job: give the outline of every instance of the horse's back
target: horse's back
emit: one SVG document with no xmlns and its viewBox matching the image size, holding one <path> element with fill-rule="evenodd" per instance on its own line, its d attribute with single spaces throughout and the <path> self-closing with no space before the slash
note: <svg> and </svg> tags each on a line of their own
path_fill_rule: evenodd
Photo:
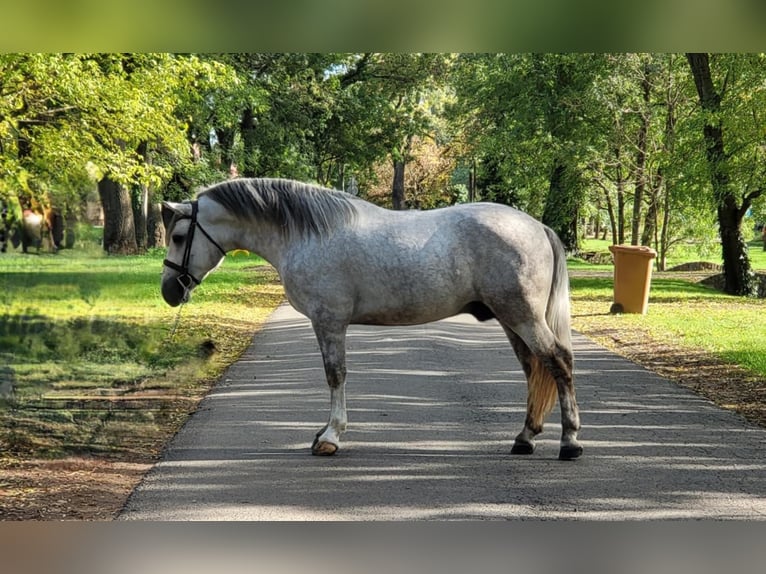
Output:
<svg viewBox="0 0 766 574">
<path fill-rule="evenodd" d="M 388 324 L 413 324 L 429 322 L 479 307 L 474 303 L 500 297 L 511 298 L 524 296 L 524 292 L 537 290 L 541 281 L 529 267 L 550 251 L 542 225 L 526 214 L 503 205 L 479 203 L 425 211 L 393 212 L 362 203 L 356 223 L 337 232 L 331 237 L 304 247 L 293 259 L 291 272 L 283 277 L 288 295 L 294 304 L 310 316 L 318 304 L 345 310 L 351 323 Z"/>
</svg>

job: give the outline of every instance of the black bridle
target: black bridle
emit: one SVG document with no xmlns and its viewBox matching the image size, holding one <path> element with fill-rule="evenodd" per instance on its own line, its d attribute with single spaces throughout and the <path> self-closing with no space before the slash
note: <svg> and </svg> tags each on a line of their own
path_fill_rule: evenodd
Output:
<svg viewBox="0 0 766 574">
<path fill-rule="evenodd" d="M 188 267 L 193 239 L 196 229 L 199 229 L 202 234 L 220 251 L 223 256 L 226 256 L 226 252 L 209 234 L 198 222 L 197 218 L 198 208 L 198 201 L 191 201 L 192 212 L 190 216 L 177 216 L 177 219 L 190 219 L 191 221 L 187 234 L 185 247 L 181 266 L 167 259 L 163 260 L 163 265 L 181 273 L 176 279 L 188 295 L 192 285 L 198 285 L 202 282 L 191 274 Z"/>
</svg>

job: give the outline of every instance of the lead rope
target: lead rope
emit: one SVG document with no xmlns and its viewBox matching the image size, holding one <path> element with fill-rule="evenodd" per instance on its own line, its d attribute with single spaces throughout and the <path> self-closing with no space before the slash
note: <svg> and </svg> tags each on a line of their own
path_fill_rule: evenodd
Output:
<svg viewBox="0 0 766 574">
<path fill-rule="evenodd" d="M 185 301 L 180 305 L 174 322 L 171 331 L 169 335 L 169 341 L 173 342 L 179 323 L 180 323 L 181 313 L 185 305 Z"/>
</svg>

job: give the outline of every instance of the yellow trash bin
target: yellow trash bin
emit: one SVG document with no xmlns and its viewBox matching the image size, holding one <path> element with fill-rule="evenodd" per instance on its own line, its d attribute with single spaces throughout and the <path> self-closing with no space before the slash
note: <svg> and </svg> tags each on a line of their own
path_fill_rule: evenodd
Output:
<svg viewBox="0 0 766 574">
<path fill-rule="evenodd" d="M 614 263 L 614 303 L 610 311 L 614 313 L 632 313 L 645 314 L 647 310 L 653 262 L 657 255 L 655 250 L 645 246 L 613 245 L 608 248 L 613 253 Z"/>
</svg>

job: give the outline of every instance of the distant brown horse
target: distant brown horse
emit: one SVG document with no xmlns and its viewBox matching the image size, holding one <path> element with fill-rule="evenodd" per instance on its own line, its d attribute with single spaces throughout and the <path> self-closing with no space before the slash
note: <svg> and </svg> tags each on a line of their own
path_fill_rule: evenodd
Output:
<svg viewBox="0 0 766 574">
<path fill-rule="evenodd" d="M 21 220 L 14 216 L 8 204 L 3 201 L 0 205 L 0 252 L 6 252 L 8 248 L 8 241 L 15 249 L 21 246 L 23 253 L 28 253 L 30 248 L 40 250 L 47 241 L 50 250 L 56 252 L 61 248 L 64 234 L 64 219 L 58 210 L 54 208 L 32 209 L 22 209 Z"/>
</svg>

